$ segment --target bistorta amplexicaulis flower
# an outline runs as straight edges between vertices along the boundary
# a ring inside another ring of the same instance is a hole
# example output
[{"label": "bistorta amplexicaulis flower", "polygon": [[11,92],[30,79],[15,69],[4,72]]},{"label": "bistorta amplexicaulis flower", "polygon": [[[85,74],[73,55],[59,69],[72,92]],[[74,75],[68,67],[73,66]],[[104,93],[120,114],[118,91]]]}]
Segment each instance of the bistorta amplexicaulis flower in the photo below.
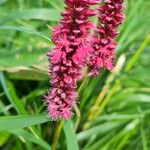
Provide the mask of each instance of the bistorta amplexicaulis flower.
[{"label": "bistorta amplexicaulis flower", "polygon": [[115,55],[115,51],[116,44],[114,41],[114,39],[118,33],[117,33],[116,29],[121,23],[124,17],[122,13],[122,6],[123,0],[104,0],[102,6],[99,6],[97,10],[98,10],[98,14],[99,24],[97,27],[93,36],[92,44],[93,46],[94,52],[88,62],[89,74],[89,76],[93,76],[98,75],[101,68],[103,67],[107,69],[108,70],[112,70],[113,68],[113,62]]},{"label": "bistorta amplexicaulis flower", "polygon": [[[115,51],[116,42],[115,44],[114,39],[118,33],[117,33],[116,29],[121,23],[123,19],[122,10],[122,6],[123,0],[103,0],[101,6],[94,10],[90,9],[90,5],[98,4],[102,0],[64,0],[65,4],[66,4],[65,11],[61,14],[62,18],[57,25],[53,28],[52,35],[52,41],[55,45],[52,51],[48,52],[49,64],[49,75],[51,79],[51,88],[45,97],[49,116],[54,120],[61,118],[70,119],[72,115],[72,109],[75,105],[77,101],[78,95],[75,91],[77,84],[77,80],[82,79],[81,69],[87,65],[90,76],[98,75],[100,69],[103,67],[111,71],[113,67],[113,61],[115,54],[114,49]],[[99,24],[95,26],[88,19],[92,16],[98,16]],[[90,35],[89,29],[94,29],[94,35]]]},{"label": "bistorta amplexicaulis flower", "polygon": [[68,119],[73,115],[71,110],[74,106],[77,100],[78,95],[75,91],[77,86],[76,81],[81,78],[81,68],[85,65],[86,59],[91,52],[92,54],[92,50],[91,44],[89,38],[88,40],[89,31],[93,26],[88,19],[88,17],[95,15],[96,11],[89,8],[90,5],[95,4],[99,2],[99,0],[65,0],[66,8],[65,6],[65,11],[61,14],[62,18],[59,22],[59,24],[53,28],[52,35],[52,40],[55,45],[52,51],[48,53],[49,63],[50,61],[49,71],[49,75],[51,79],[50,83],[52,87],[48,93],[45,97],[49,115],[54,121],[60,118]]}]

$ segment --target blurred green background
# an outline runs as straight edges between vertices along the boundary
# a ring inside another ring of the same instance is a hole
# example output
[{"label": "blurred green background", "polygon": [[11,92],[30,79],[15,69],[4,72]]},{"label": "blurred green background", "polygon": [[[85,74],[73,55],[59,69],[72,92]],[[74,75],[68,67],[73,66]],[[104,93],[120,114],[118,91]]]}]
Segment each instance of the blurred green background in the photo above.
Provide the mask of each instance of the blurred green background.
[{"label": "blurred green background", "polygon": [[49,86],[49,79],[47,75],[48,67],[46,52],[54,46],[49,38],[52,27],[56,24],[60,17],[60,12],[63,11],[64,5],[63,0],[0,0],[0,150],[48,150],[52,149],[65,150],[76,150],[80,149],[85,150],[150,150],[150,49],[150,0],[126,0],[124,4],[124,11],[126,18],[119,29],[120,33],[116,40],[118,42],[117,49],[116,66],[112,73],[102,70],[98,78],[86,78],[82,81],[78,81],[78,91],[80,95],[78,106],[75,108],[73,120],[65,121],[53,122],[47,117],[46,108],[43,104],[42,99],[42,95],[47,92]]}]

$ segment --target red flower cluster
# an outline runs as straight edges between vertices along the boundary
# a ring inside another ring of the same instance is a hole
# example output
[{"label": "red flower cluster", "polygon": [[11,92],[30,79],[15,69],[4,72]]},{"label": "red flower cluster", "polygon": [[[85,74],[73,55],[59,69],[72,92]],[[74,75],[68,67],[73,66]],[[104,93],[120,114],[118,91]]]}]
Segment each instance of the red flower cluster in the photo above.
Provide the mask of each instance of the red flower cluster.
[{"label": "red flower cluster", "polygon": [[[120,24],[123,17],[121,13],[122,9],[122,0],[105,0],[103,6],[101,6],[96,10],[92,10],[89,8],[91,4],[92,5],[100,3],[100,0],[65,0],[66,8],[65,6],[65,11],[61,14],[62,18],[57,26],[55,26],[52,32],[52,40],[55,45],[52,51],[48,53],[49,62],[50,62],[49,70],[49,74],[51,81],[52,88],[45,97],[48,108],[48,112],[50,116],[54,121],[60,118],[69,119],[72,115],[71,109],[73,108],[76,102],[78,95],[75,91],[77,85],[76,81],[82,77],[81,70],[87,64],[89,68],[89,74],[94,75],[98,74],[100,68],[103,66],[110,70],[112,69],[112,60],[114,56],[114,52],[115,44],[112,39],[117,35],[115,28]],[[98,17],[101,23],[97,28],[89,21],[89,17],[96,15],[99,11]],[[90,28],[95,30],[95,35],[91,36],[89,32]]]},{"label": "red flower cluster", "polygon": [[116,30],[116,26],[117,28],[121,23],[124,17],[122,13],[122,6],[123,0],[104,0],[104,2],[102,6],[98,7],[98,13],[99,11],[98,18],[100,23],[97,27],[95,31],[95,35],[93,37],[92,43],[94,51],[94,52],[90,59],[88,63],[89,73],[90,76],[94,75],[98,75],[99,73],[100,68],[104,67],[105,68],[109,70],[112,70],[113,67],[114,51],[116,43],[113,40],[116,36],[118,34]]},{"label": "red flower cluster", "polygon": [[72,115],[71,110],[76,102],[77,98],[77,93],[75,92],[76,84],[76,80],[80,79],[81,77],[80,69],[84,66],[87,57],[93,50],[90,44],[88,37],[89,33],[89,29],[93,27],[88,18],[91,16],[96,15],[96,11],[88,9],[90,4],[96,4],[100,0],[65,0],[66,7],[64,12],[60,15],[64,18],[60,20],[59,25],[55,26],[53,30],[52,36],[52,40],[55,45],[53,51],[48,53],[49,60],[50,64],[49,73],[51,80],[52,89],[51,89],[46,97],[46,101],[48,106],[48,112],[52,119],[56,120],[60,118],[69,119]]}]

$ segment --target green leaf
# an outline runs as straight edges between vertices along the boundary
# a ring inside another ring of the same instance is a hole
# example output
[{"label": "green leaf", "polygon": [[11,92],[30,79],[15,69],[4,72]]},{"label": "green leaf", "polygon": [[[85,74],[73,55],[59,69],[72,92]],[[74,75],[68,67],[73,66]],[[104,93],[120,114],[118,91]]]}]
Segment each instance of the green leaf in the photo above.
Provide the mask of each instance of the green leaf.
[{"label": "green leaf", "polygon": [[4,68],[4,71],[8,71],[8,72],[7,74],[10,79],[23,80],[28,80],[43,81],[48,80],[48,75],[43,73],[46,73],[43,71],[44,72],[37,70],[34,69],[30,70],[20,70],[22,69],[18,70],[12,70],[14,69],[13,67],[8,69],[6,68]]},{"label": "green leaf", "polygon": [[77,141],[74,129],[73,130],[73,126],[71,120],[67,121],[65,121],[64,126],[65,127],[63,127],[67,142],[67,149],[70,150],[79,150]]},{"label": "green leaf", "polygon": [[1,71],[0,73],[0,82],[5,93],[8,99],[15,108],[16,110],[19,114],[27,114],[27,112],[24,107],[22,103],[18,98],[15,92],[13,85],[9,81],[5,79],[4,75]]},{"label": "green leaf", "polygon": [[126,72],[130,71],[130,70],[134,64],[135,64],[137,60],[140,55],[150,42],[150,35],[148,35],[138,49],[132,58],[128,63],[125,69]]},{"label": "green leaf", "polygon": [[0,131],[5,130],[9,130],[14,129],[23,128],[31,126],[36,125],[50,121],[50,119],[44,115],[19,115],[17,116],[12,116],[0,117]]},{"label": "green leaf", "polygon": [[63,11],[61,10],[64,8],[64,4],[63,1],[57,0],[54,1],[50,0],[46,0],[47,2],[57,10]]},{"label": "green leaf", "polygon": [[36,35],[42,37],[48,41],[51,41],[50,38],[37,31],[35,31],[31,29],[26,28],[21,26],[10,26],[6,25],[8,26],[0,26],[0,30],[9,30],[7,31],[12,30],[18,31],[25,32]]},{"label": "green leaf", "polygon": [[25,130],[23,129],[17,129],[15,130],[9,130],[8,132],[12,133],[12,134],[16,135],[20,138],[21,136],[21,139],[25,139],[24,140],[32,142],[37,144],[43,147],[44,149],[49,150],[51,149],[50,145],[42,139]]},{"label": "green leaf", "polygon": [[43,49],[41,50],[35,49],[32,51],[30,52],[26,50],[28,49],[20,49],[19,51],[14,49],[11,51],[7,52],[7,50],[5,49],[0,49],[0,68],[3,68],[1,69],[2,71],[5,67],[7,70],[7,68],[27,66],[29,67],[33,66],[32,67],[36,66],[40,68],[41,67],[46,68],[47,63],[46,52],[49,50],[47,49]]},{"label": "green leaf", "polygon": [[20,11],[17,10],[17,11],[9,13],[8,15],[2,18],[0,18],[0,24],[3,24],[10,21],[18,19],[28,19],[26,20],[33,19],[38,19],[43,20],[54,21],[58,21],[60,18],[59,11],[54,10],[56,9],[38,8],[40,9],[32,9]]},{"label": "green leaf", "polygon": [[98,135],[102,134],[107,133],[115,128],[120,126],[122,122],[120,121],[121,122],[117,121],[119,122],[115,121],[117,122],[112,122],[111,125],[108,121],[108,123],[104,123],[99,125],[95,127],[93,127],[87,130],[81,132],[77,134],[77,137],[78,141],[84,140],[87,139],[94,134],[97,135]]},{"label": "green leaf", "polygon": [[0,132],[0,147],[6,143],[10,136],[10,133],[6,132]]}]

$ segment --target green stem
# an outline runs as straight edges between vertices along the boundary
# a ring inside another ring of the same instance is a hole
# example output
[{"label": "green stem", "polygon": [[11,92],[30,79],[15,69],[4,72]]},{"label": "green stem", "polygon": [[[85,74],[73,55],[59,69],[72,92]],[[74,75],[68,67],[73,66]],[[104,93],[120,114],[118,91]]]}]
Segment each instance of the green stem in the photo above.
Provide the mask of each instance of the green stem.
[{"label": "green stem", "polygon": [[125,69],[126,72],[130,71],[132,67],[135,63],[138,58],[144,49],[147,47],[148,43],[150,43],[150,35],[148,35],[145,39],[141,45],[132,58],[127,65]]},{"label": "green stem", "polygon": [[64,122],[64,120],[62,120],[59,122],[58,123],[55,133],[52,145],[52,150],[56,150],[56,148],[60,135]]},{"label": "green stem", "polygon": [[75,105],[75,109],[77,116],[77,118],[74,126],[75,132],[78,128],[78,124],[79,125],[81,117],[81,114],[79,109],[77,105]]}]

